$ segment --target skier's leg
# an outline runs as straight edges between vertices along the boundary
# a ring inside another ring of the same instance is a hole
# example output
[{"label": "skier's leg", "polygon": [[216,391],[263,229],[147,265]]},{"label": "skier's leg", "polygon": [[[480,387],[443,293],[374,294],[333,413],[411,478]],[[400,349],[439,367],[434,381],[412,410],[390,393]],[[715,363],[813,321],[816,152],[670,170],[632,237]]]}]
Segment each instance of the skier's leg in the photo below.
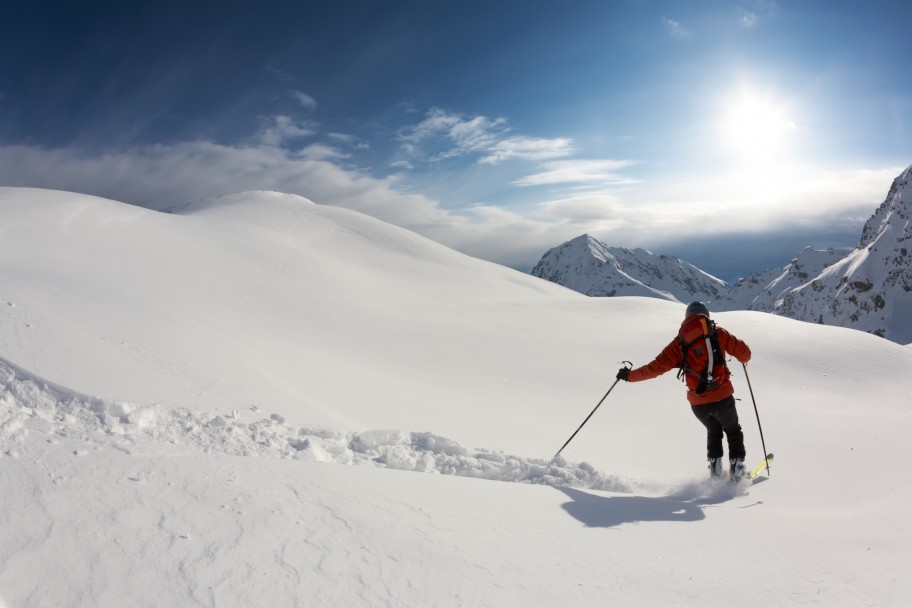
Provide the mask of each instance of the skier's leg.
[{"label": "skier's leg", "polygon": [[706,405],[697,405],[691,406],[692,411],[697,418],[707,428],[707,459],[721,458],[723,455],[723,426],[713,415],[712,409]]},{"label": "skier's leg", "polygon": [[734,397],[731,396],[724,400],[719,402],[716,409],[718,420],[724,431],[727,438],[729,459],[744,459],[746,455],[743,432],[740,425]]}]

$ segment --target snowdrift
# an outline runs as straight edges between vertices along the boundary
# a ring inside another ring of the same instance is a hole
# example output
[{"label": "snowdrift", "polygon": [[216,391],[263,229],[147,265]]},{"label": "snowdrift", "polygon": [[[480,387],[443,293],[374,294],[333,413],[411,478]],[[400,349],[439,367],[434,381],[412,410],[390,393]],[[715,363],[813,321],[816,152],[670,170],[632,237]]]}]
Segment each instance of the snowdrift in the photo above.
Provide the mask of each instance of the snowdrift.
[{"label": "snowdrift", "polygon": [[563,459],[529,459],[496,452],[470,451],[453,440],[427,432],[384,431],[346,432],[336,429],[314,429],[290,426],[279,414],[266,415],[253,406],[250,411],[227,416],[188,409],[107,401],[79,394],[37,378],[0,359],[0,391],[7,407],[0,413],[0,437],[7,456],[18,457],[17,443],[22,443],[30,430],[54,437],[76,437],[92,450],[112,442],[126,450],[145,442],[161,442],[203,453],[354,465],[368,464],[395,469],[437,473],[509,482],[592,488],[602,490],[629,491],[630,487],[612,477],[600,474],[587,464],[569,464]]}]

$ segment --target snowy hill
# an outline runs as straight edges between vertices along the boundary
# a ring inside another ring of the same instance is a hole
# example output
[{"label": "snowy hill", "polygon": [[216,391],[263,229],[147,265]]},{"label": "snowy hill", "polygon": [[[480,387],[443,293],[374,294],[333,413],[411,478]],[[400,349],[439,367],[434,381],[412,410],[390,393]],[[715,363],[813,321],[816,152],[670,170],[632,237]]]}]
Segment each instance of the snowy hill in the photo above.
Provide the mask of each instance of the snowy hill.
[{"label": "snowy hill", "polygon": [[[363,215],[276,193],[244,193],[169,215],[70,193],[0,188],[0,601],[2,608],[172,606],[637,606],[904,605],[912,591],[907,575],[912,534],[903,522],[912,492],[886,463],[909,462],[912,402],[907,386],[912,350],[867,334],[754,312],[720,313],[715,319],[750,344],[755,355],[748,367],[769,449],[778,455],[770,479],[746,489],[705,484],[704,435],[672,373],[648,383],[618,385],[559,460],[550,458],[610,386],[621,359],[647,363],[675,333],[684,306],[655,298],[589,298],[518,272],[475,260]],[[732,369],[750,460],[760,459],[760,439],[742,368]],[[770,574],[764,584],[733,584],[728,572]]]},{"label": "snowy hill", "polygon": [[706,301],[718,299],[727,287],[725,282],[702,271],[692,265],[674,257],[653,254],[643,249],[633,250],[608,246],[589,235],[584,234],[546,252],[532,271],[532,275],[564,286],[589,296],[633,296],[656,297],[677,302]]},{"label": "snowy hill", "polygon": [[[258,406],[295,404],[290,415],[303,424],[350,428],[428,425],[413,417],[432,401],[439,410],[457,410],[465,400],[491,399],[492,394],[474,389],[465,376],[500,378],[516,365],[509,358],[516,330],[526,328],[502,302],[535,299],[566,301],[565,290],[495,265],[464,256],[404,230],[343,209],[316,205],[299,197],[274,193],[251,193],[223,198],[176,214],[161,213],[98,198],[37,190],[0,189],[3,257],[0,264],[0,331],[3,338],[1,355],[33,373],[83,393],[111,399],[135,398],[136,386],[150,389],[142,397],[151,401],[226,412]],[[532,335],[517,338],[545,364],[559,356]],[[387,400],[390,384],[410,387],[379,410],[372,403]],[[531,402],[547,404],[557,393],[546,389]],[[480,327],[472,315],[489,310],[488,324]],[[451,320],[445,329],[436,325],[440,315]]]}]

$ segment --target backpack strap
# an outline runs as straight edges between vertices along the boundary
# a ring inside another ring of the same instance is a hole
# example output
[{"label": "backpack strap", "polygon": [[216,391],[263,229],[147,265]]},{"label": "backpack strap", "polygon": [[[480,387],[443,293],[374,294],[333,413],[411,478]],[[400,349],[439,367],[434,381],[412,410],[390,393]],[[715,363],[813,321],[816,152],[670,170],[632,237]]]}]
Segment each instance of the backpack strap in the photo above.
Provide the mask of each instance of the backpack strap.
[{"label": "backpack strap", "polygon": [[[677,378],[686,381],[687,373],[697,377],[698,383],[693,392],[700,394],[726,378],[727,366],[718,339],[718,335],[715,322],[704,315],[699,315],[693,322],[685,324],[679,331],[678,339],[681,345],[682,357]],[[687,363],[688,350],[695,344],[704,342],[707,359],[706,370],[698,371],[690,368]],[[717,364],[722,364],[723,371],[720,377],[714,377],[713,371]]]}]

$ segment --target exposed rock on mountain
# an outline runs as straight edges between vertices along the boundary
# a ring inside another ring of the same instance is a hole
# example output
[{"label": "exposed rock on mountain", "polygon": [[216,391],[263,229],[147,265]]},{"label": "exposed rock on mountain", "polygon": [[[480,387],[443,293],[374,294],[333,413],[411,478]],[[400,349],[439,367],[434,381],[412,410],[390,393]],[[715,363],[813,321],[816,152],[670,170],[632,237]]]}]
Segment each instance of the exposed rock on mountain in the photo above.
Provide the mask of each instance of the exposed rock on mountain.
[{"label": "exposed rock on mountain", "polygon": [[784,268],[770,269],[741,278],[718,300],[712,303],[714,310],[756,310],[768,312],[776,312],[776,306],[785,294],[801,286],[821,274],[824,270],[845,257],[852,250],[848,249],[838,249],[816,250],[809,247],[805,249]]},{"label": "exposed rock on mountain", "polygon": [[534,268],[532,274],[590,296],[639,296],[654,297],[681,302],[716,300],[724,294],[728,287],[724,281],[710,275],[690,264],[672,256],[656,255],[646,250],[609,247],[588,234],[584,234],[548,251]]},{"label": "exposed rock on mountain", "polygon": [[845,257],[806,283],[789,291],[776,304],[773,312],[796,319],[863,330],[904,344],[912,342],[912,213],[912,165],[895,179],[884,202],[864,225],[859,246]]},{"label": "exposed rock on mountain", "polygon": [[769,312],[804,321],[859,329],[904,344],[912,343],[912,180],[911,165],[895,179],[884,202],[864,225],[859,245],[855,250],[805,250],[785,267],[747,276],[731,286],[680,259],[647,251],[610,247],[588,235],[583,235],[547,252],[531,273],[591,296],[648,296],[683,302],[698,300],[709,302],[714,310],[753,310]]}]

